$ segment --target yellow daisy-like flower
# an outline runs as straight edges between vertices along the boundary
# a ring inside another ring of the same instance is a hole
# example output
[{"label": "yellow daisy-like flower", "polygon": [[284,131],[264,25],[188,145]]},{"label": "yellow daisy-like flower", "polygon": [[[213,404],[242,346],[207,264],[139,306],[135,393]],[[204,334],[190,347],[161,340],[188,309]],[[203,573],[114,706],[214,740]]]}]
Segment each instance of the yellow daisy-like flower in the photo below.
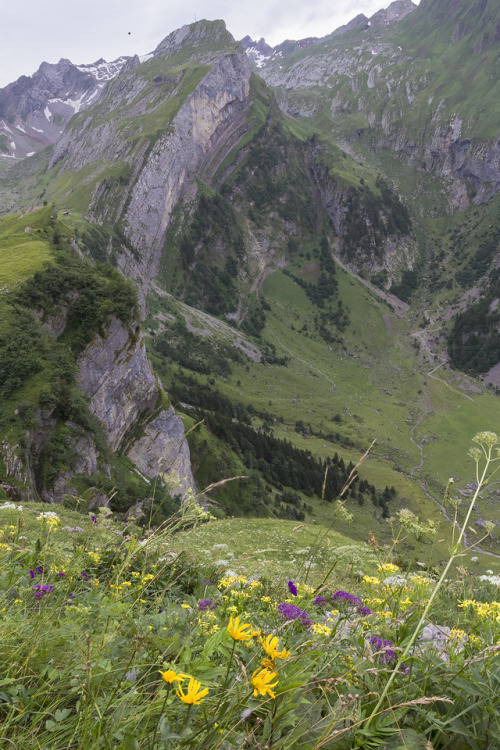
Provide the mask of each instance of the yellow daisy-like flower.
[{"label": "yellow daisy-like flower", "polygon": [[270,658],[273,660],[277,658],[280,659],[286,659],[291,653],[285,649],[279,650],[279,640],[277,636],[268,635],[266,639],[261,638],[261,642],[264,649]]},{"label": "yellow daisy-like flower", "polygon": [[236,617],[233,623],[233,617],[231,616],[227,629],[230,634],[235,640],[246,641],[250,640],[254,636],[254,631],[252,625],[248,623],[240,625],[239,623],[240,617]]},{"label": "yellow daisy-like flower", "polygon": [[265,658],[260,660],[261,667],[270,671],[272,671],[275,669],[275,665],[271,659]]},{"label": "yellow daisy-like flower", "polygon": [[385,563],[379,566],[378,567],[378,571],[381,572],[397,572],[401,569],[396,565],[391,563]]},{"label": "yellow daisy-like flower", "polygon": [[275,694],[272,689],[278,685],[278,680],[271,682],[277,677],[277,673],[265,668],[255,670],[251,679],[252,684],[254,688],[254,697],[257,697],[259,694],[263,696],[269,695],[271,698],[275,698]]},{"label": "yellow daisy-like flower", "polygon": [[169,669],[164,672],[159,671],[164,681],[170,684],[174,682],[180,682],[190,676],[184,673],[180,673],[176,674],[175,671]]},{"label": "yellow daisy-like flower", "polygon": [[209,690],[208,688],[201,690],[201,682],[197,681],[192,676],[189,681],[187,690],[185,693],[181,686],[176,690],[176,693],[182,702],[191,705],[199,705],[207,694],[208,694]]},{"label": "yellow daisy-like flower", "polygon": [[[331,628],[323,624],[314,624],[312,625],[312,629],[318,634],[328,636],[331,634]],[[368,626],[368,623],[365,624]]]}]

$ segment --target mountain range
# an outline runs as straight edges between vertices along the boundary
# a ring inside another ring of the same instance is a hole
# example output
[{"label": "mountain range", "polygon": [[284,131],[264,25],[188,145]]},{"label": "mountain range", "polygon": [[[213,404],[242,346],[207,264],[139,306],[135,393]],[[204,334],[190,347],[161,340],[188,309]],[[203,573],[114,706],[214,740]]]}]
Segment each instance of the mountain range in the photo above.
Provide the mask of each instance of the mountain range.
[{"label": "mountain range", "polygon": [[[113,509],[125,511],[137,500],[154,497],[157,486],[168,488],[162,506],[166,514],[173,496],[194,492],[218,514],[264,515],[324,522],[358,458],[376,441],[347,493],[358,538],[388,535],[385,519],[404,506],[433,519],[448,517],[439,497],[450,473],[465,485],[473,481],[473,467],[463,467],[468,443],[475,431],[494,428],[500,411],[497,393],[500,382],[500,116],[500,10],[494,0],[420,0],[398,0],[369,18],[362,15],[324,37],[285,42],[272,49],[263,39],[235,41],[222,21],[200,21],[170,33],[150,55],[77,66],[64,59],[0,89],[0,310],[0,391],[0,491],[10,498],[40,498],[53,502],[111,502]],[[479,531],[491,517],[497,529],[483,538],[483,552],[496,560],[500,515],[495,485],[484,491],[474,523]],[[200,491],[221,482],[213,497]]]}]

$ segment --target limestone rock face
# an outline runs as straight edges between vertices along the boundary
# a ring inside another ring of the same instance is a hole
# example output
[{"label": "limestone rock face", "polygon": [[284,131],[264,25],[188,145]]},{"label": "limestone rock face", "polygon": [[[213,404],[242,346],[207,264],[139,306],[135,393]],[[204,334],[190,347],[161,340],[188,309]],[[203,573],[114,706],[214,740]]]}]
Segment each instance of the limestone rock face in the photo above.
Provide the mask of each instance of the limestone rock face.
[{"label": "limestone rock face", "polygon": [[[172,407],[155,416],[154,411],[160,395],[156,381],[147,358],[143,341],[135,329],[129,330],[117,318],[112,318],[105,337],[96,336],[80,356],[78,379],[81,389],[90,399],[90,409],[103,425],[111,450],[115,453],[127,445],[129,458],[147,478],[155,478],[159,473],[179,475],[181,482],[181,494],[194,487],[189,450],[181,420],[176,415]],[[142,436],[134,442],[131,434],[138,425],[142,427]],[[83,473],[92,473],[92,460],[86,464],[81,462]]]},{"label": "limestone rock face", "polygon": [[248,105],[250,69],[246,55],[242,52],[221,59],[207,74],[182,106],[172,122],[172,132],[161,137],[153,148],[131,192],[124,221],[128,237],[142,255],[141,261],[126,256],[120,267],[123,272],[140,283],[144,280],[148,281],[156,275],[166,232],[172,217],[172,212],[187,184],[199,173],[211,152],[212,142],[217,140],[218,133],[240,112]]},{"label": "limestone rock face", "polygon": [[142,473],[151,478],[155,477],[159,474],[164,474],[171,479],[173,484],[172,494],[179,494],[183,497],[188,490],[194,488],[194,481],[191,470],[189,450],[181,421],[175,414],[174,410],[171,406],[168,410],[164,410],[144,428],[144,435],[133,444],[127,455]]},{"label": "limestone rock face", "polygon": [[37,499],[33,472],[27,460],[20,457],[23,453],[19,445],[14,445],[5,440],[0,445],[0,458],[3,462],[6,470],[7,481],[0,486],[11,500],[16,500],[33,501]]},{"label": "limestone rock face", "polygon": [[101,422],[106,432],[111,450],[118,451],[126,435],[142,413],[150,411],[154,408],[158,397],[158,390],[155,379],[148,363],[143,343],[133,339],[135,331],[130,331],[117,319],[113,318],[104,339],[97,335],[86,348],[79,359],[78,381],[83,391],[90,399],[90,410]]}]

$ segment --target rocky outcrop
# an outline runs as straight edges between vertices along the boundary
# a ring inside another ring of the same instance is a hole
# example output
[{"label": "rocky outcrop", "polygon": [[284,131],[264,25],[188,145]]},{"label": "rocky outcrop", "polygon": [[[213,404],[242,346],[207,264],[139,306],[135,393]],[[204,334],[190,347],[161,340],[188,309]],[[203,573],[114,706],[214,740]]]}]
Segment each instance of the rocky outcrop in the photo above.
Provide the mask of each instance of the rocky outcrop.
[{"label": "rocky outcrop", "polygon": [[153,478],[159,475],[164,475],[169,483],[173,495],[180,494],[183,498],[189,490],[194,488],[194,480],[192,476],[189,451],[182,423],[171,407],[162,412],[144,427],[142,436],[132,445],[127,454],[136,467],[147,477]]},{"label": "rocky outcrop", "polygon": [[146,284],[156,275],[166,233],[172,219],[172,213],[182,194],[212,155],[212,143],[216,142],[220,131],[227,127],[231,120],[249,106],[249,91],[250,67],[244,52],[222,58],[207,74],[191,94],[173,119],[171,135],[167,133],[156,142],[131,192],[124,220],[127,236],[143,256],[139,264],[134,257],[123,257],[120,263],[124,274]]},{"label": "rocky outcrop", "polygon": [[[194,489],[194,482],[191,470],[189,448],[186,440],[182,423],[172,408],[154,414],[160,395],[159,389],[146,356],[143,341],[136,327],[128,329],[117,319],[113,317],[104,337],[96,336],[78,359],[78,379],[81,389],[90,398],[90,409],[103,426],[110,447],[114,453],[125,449],[130,459],[147,478],[154,478],[160,473],[167,475],[173,473],[181,478],[181,486],[184,494],[189,488]],[[90,466],[81,468],[83,473],[92,473]],[[135,438],[136,433],[142,433],[139,438]]]},{"label": "rocky outcrop", "polygon": [[0,459],[4,465],[5,481],[0,483],[0,489],[4,490],[10,500],[36,501],[37,497],[34,476],[26,453],[19,444],[13,444],[4,439],[0,445]]},{"label": "rocky outcrop", "polygon": [[151,413],[158,398],[158,390],[156,382],[146,357],[144,346],[140,338],[136,341],[137,329],[128,330],[118,319],[113,318],[104,337],[96,336],[78,359],[78,381],[82,391],[90,398],[90,409],[103,425],[111,450],[118,451],[126,435],[142,414]]}]

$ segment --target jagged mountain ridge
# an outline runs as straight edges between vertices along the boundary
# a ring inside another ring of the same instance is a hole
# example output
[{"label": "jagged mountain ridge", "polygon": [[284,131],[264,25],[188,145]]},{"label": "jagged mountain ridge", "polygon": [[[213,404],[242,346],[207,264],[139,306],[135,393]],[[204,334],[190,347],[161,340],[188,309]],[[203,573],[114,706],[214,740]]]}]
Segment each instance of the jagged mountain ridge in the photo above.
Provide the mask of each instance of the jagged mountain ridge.
[{"label": "jagged mountain ridge", "polygon": [[302,49],[291,47],[290,53],[270,58],[261,64],[258,71],[273,88],[282,107],[291,114],[308,118],[323,131],[372,151],[390,150],[403,163],[447,179],[450,185],[450,208],[463,210],[473,199],[476,204],[486,201],[500,189],[500,153],[497,110],[499,75],[498,30],[500,23],[500,11],[496,3],[478,0],[472,5],[457,1],[445,4],[427,0],[415,8],[411,2],[399,5],[406,10],[390,23],[360,22],[340,35],[330,35]]},{"label": "jagged mountain ridge", "polygon": [[106,82],[112,79],[129,60],[125,56],[109,63],[102,59],[88,65],[73,65],[68,59],[62,59],[56,64],[42,63],[38,71],[31,77],[24,76],[0,90],[0,160],[17,160],[31,155],[58,139],[69,119],[76,113],[96,99]]}]

